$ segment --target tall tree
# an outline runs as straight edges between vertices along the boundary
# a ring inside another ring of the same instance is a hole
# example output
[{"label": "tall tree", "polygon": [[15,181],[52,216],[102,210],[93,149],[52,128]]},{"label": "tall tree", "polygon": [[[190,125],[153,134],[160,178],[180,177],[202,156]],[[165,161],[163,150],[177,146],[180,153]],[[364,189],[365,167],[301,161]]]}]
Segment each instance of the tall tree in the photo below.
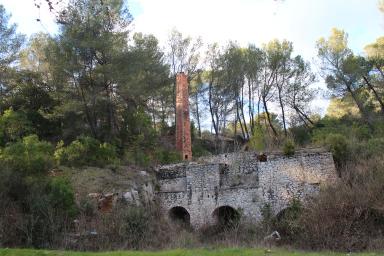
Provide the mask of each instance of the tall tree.
[{"label": "tall tree", "polygon": [[93,0],[70,0],[64,16],[60,16],[60,33],[56,40],[57,44],[54,55],[51,61],[57,66],[58,76],[64,77],[69,84],[68,90],[81,104],[88,125],[92,135],[97,138],[109,141],[118,133],[119,128],[116,116],[116,81],[122,68],[117,61],[124,55],[127,50],[128,25],[132,19],[122,0],[107,0],[103,1]]},{"label": "tall tree", "polygon": [[200,37],[194,40],[190,37],[184,37],[181,32],[180,32],[175,29],[173,29],[168,39],[167,54],[168,62],[170,66],[170,71],[173,83],[173,91],[174,99],[173,101],[174,111],[176,114],[176,74],[182,72],[186,74],[188,78],[188,81],[190,81],[194,78],[197,73],[200,59],[200,49],[202,46],[202,41]]},{"label": "tall tree", "polygon": [[[246,51],[245,56],[246,60],[245,65],[245,75],[248,87],[248,103],[249,107],[248,111],[249,115],[251,134],[254,134],[256,122],[257,120],[257,124],[260,125],[260,118],[256,118],[255,115],[260,117],[260,109],[261,93],[260,95],[262,73],[264,62],[264,54],[262,50],[258,48],[253,45],[249,45]],[[257,110],[256,112],[255,107]]]},{"label": "tall tree", "polygon": [[169,100],[161,98],[170,96],[164,94],[164,87],[171,87],[172,82],[169,78],[169,67],[165,62],[165,55],[161,50],[159,46],[158,41],[153,35],[144,35],[140,33],[136,33],[133,37],[133,44],[129,47],[128,52],[120,57],[118,63],[125,68],[123,69],[124,73],[120,74],[117,78],[116,92],[125,102],[125,106],[135,111],[137,107],[141,107],[151,114],[154,126],[156,126],[156,120],[165,121],[160,115],[166,110],[158,112],[157,109],[166,108],[169,104],[162,107],[162,102]]},{"label": "tall tree", "polygon": [[[269,48],[272,50],[268,51],[269,46],[264,44],[264,52],[265,64],[263,68],[262,83],[261,93],[261,97],[263,105],[263,109],[267,118],[268,124],[272,131],[275,138],[276,138],[278,134],[276,129],[273,124],[271,114],[268,108],[268,102],[274,97],[275,93],[275,87],[277,76],[277,72],[278,68],[275,56],[274,57],[273,47]],[[273,42],[269,43],[273,45]]]},{"label": "tall tree", "polygon": [[217,139],[220,132],[225,129],[226,123],[227,118],[229,114],[233,109],[233,103],[235,96],[235,92],[228,81],[228,75],[226,74],[227,70],[225,68],[225,54],[221,50],[217,44],[213,44],[208,47],[206,55],[206,60],[207,70],[204,75],[207,82],[208,92],[207,91],[208,97],[207,101],[211,117],[212,125]]},{"label": "tall tree", "polygon": [[368,111],[367,111],[359,94],[362,85],[361,76],[357,70],[359,67],[356,57],[348,47],[347,42],[347,35],[344,31],[333,28],[331,34],[328,39],[320,38],[317,43],[318,55],[321,61],[321,67],[329,89],[332,91],[335,96],[342,96],[347,93],[350,94],[359,109],[363,119],[371,126],[372,125],[372,121]]},{"label": "tall tree", "polygon": [[307,113],[310,102],[315,98],[316,89],[310,87],[316,80],[316,76],[311,70],[310,64],[307,62],[305,62],[301,56],[296,56],[293,60],[293,72],[291,77],[288,81],[288,86],[286,92],[286,102],[289,107],[293,109],[293,110],[304,125],[308,126],[315,124],[310,118],[308,113]]},{"label": "tall tree", "polygon": [[204,91],[204,85],[202,77],[202,70],[201,70],[196,77],[192,80],[190,85],[191,91],[192,102],[194,103],[191,109],[194,116],[196,120],[198,131],[198,135],[200,139],[201,137],[201,122],[202,114],[200,103],[201,105],[201,98],[203,97]]},{"label": "tall tree", "polygon": [[[14,70],[12,66],[18,58],[20,50],[24,42],[24,36],[16,32],[16,24],[9,24],[10,15],[7,14],[5,9],[0,3],[0,95],[2,102],[7,90],[7,79],[9,79],[12,72]],[[0,109],[0,113],[4,110]]]},{"label": "tall tree", "polygon": [[365,72],[363,78],[367,86],[372,92],[375,98],[379,104],[381,109],[382,114],[384,117],[384,101],[383,97],[384,89],[384,37],[379,37],[374,43],[370,44],[365,47],[365,51],[367,56],[368,63],[368,72]]},{"label": "tall tree", "polygon": [[250,136],[249,130],[245,118],[244,110],[245,104],[245,70],[244,66],[245,62],[245,57],[244,50],[234,43],[232,41],[228,46],[222,57],[222,63],[223,73],[222,80],[233,93],[233,97],[235,108],[236,113],[235,113],[237,122],[239,123],[242,134],[244,139],[248,140]]},{"label": "tall tree", "polygon": [[271,70],[270,69],[270,73],[275,75],[274,81],[277,94],[276,96],[278,104],[281,110],[281,115],[284,132],[285,136],[287,136],[286,113],[285,106],[285,96],[288,85],[288,81],[293,75],[291,54],[293,50],[292,43],[285,40],[281,42],[277,40],[273,40],[266,45],[265,50],[268,57],[269,62],[268,66]]}]

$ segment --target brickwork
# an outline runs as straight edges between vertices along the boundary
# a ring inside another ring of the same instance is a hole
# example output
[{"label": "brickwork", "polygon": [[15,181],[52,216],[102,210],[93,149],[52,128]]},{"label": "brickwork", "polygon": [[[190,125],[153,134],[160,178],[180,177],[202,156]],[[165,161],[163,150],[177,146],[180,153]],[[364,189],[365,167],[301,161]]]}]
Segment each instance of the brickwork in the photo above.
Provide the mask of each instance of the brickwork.
[{"label": "brickwork", "polygon": [[179,73],[176,77],[176,147],[177,151],[179,151],[181,155],[183,160],[192,160],[191,138],[190,127],[189,106],[189,102],[188,83],[187,76],[183,73]]},{"label": "brickwork", "polygon": [[242,218],[257,222],[261,219],[261,208],[267,204],[271,205],[273,213],[277,214],[288,206],[292,199],[298,199],[303,201],[310,196],[318,193],[320,187],[334,182],[338,178],[331,153],[323,151],[321,152],[298,152],[292,157],[287,157],[280,154],[269,154],[266,162],[259,162],[255,153],[249,152],[226,154],[199,159],[197,162],[192,162],[163,166],[157,169],[157,178],[160,189],[158,193],[158,197],[166,214],[174,207],[183,207],[189,212],[191,225],[198,228],[206,224],[210,224],[216,222],[213,212],[221,206],[228,206],[242,213]]}]

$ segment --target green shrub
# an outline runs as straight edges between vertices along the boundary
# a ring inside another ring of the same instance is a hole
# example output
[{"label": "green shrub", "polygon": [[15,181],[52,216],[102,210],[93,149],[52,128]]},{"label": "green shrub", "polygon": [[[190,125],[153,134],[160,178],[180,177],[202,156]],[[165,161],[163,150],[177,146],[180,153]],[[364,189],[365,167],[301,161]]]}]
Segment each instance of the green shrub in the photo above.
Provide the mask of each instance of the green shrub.
[{"label": "green shrub", "polygon": [[361,159],[368,159],[377,156],[383,155],[384,153],[384,138],[373,138],[366,141],[362,141],[362,142],[350,145],[351,149],[350,150],[353,154],[357,156]]},{"label": "green shrub", "polygon": [[310,130],[307,127],[303,126],[296,126],[298,127],[294,127],[290,128],[290,132],[292,133],[294,140],[297,145],[304,145],[310,142],[311,138]]},{"label": "green shrub", "polygon": [[75,196],[73,190],[70,184],[66,179],[59,177],[52,179],[48,185],[48,193],[49,203],[52,208],[59,210],[63,213],[67,213],[68,215],[72,216],[76,213]]},{"label": "green shrub", "polygon": [[53,146],[49,143],[44,141],[40,141],[36,135],[31,135],[26,137],[25,137],[20,141],[9,145],[2,150],[0,156],[0,161],[4,168],[16,171],[19,171],[29,175],[32,174],[42,173],[46,172],[54,166],[54,159],[53,154],[54,150]]},{"label": "green shrub", "polygon": [[325,140],[325,144],[329,149],[332,152],[335,163],[338,168],[339,168],[345,164],[349,153],[347,140],[345,136],[338,134],[329,134]]},{"label": "green shrub", "polygon": [[149,165],[151,161],[150,155],[146,153],[143,149],[140,148],[136,149],[126,150],[124,154],[124,160],[127,164],[131,164],[145,167]]},{"label": "green shrub", "polygon": [[33,132],[32,123],[27,119],[27,115],[23,112],[19,111],[13,111],[12,109],[4,110],[4,114],[0,116],[0,141],[1,145],[5,145],[6,143],[15,141]]},{"label": "green shrub", "polygon": [[181,161],[181,158],[180,153],[175,151],[163,149],[160,149],[156,150],[156,157],[159,163],[164,164],[168,164],[177,162]]},{"label": "green shrub", "polygon": [[283,148],[283,154],[287,156],[293,156],[295,152],[295,146],[293,141],[292,140],[288,140],[284,143]]},{"label": "green shrub", "polygon": [[98,166],[102,167],[109,164],[116,164],[118,161],[118,157],[116,149],[113,145],[106,143],[102,143],[95,139],[90,137],[82,136],[84,137],[80,137],[67,146],[64,146],[64,143],[62,141],[58,143],[55,153],[55,158],[58,164],[70,166],[83,166],[87,165]]},{"label": "green shrub", "polygon": [[[212,154],[207,147],[205,147],[203,140],[199,139],[195,139],[192,143],[192,153],[193,157],[200,157],[210,155]],[[179,154],[179,159],[177,160],[180,160],[180,156]]]},{"label": "green shrub", "polygon": [[265,138],[265,132],[261,126],[257,125],[255,128],[253,133],[252,136],[249,141],[249,145],[250,149],[258,151],[263,151],[265,148],[265,143],[266,145]]}]

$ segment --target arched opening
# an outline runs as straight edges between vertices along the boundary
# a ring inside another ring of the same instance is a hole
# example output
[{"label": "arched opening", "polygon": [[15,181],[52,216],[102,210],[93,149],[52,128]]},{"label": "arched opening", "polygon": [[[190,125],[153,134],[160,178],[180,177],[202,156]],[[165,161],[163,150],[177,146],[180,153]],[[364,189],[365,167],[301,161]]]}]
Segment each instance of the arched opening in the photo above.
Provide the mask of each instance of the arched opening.
[{"label": "arched opening", "polygon": [[215,218],[216,222],[216,224],[223,226],[234,226],[238,224],[241,216],[239,212],[232,207],[228,206],[222,206],[220,207],[215,209],[213,213],[213,217]]},{"label": "arched opening", "polygon": [[302,212],[302,210],[301,205],[299,201],[293,201],[288,207],[281,210],[281,211],[277,213],[273,221],[273,226],[274,230],[277,230],[281,236],[285,241],[290,241],[295,238],[295,233],[301,228],[294,224],[298,224],[298,219],[299,219]]},{"label": "arched opening", "polygon": [[190,225],[190,215],[186,209],[183,207],[178,206],[171,208],[169,211],[169,219],[173,222],[177,224],[181,225],[185,227],[189,227]]}]

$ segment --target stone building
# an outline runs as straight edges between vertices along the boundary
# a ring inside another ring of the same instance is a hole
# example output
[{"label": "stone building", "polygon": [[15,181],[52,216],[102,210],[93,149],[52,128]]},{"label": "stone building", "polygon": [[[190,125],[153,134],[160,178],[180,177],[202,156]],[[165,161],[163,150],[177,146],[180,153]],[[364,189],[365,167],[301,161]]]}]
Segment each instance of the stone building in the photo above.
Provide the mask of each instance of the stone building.
[{"label": "stone building", "polygon": [[304,200],[319,191],[320,187],[334,182],[338,178],[331,153],[321,150],[297,151],[294,156],[288,157],[278,153],[272,153],[260,158],[255,152],[247,152],[224,154],[200,159],[195,162],[187,162],[159,167],[156,171],[157,179],[159,186],[158,197],[165,212],[171,218],[180,219],[191,224],[195,229],[207,224],[212,224],[228,217],[239,216],[250,221],[257,221],[261,219],[261,209],[268,204],[275,215],[282,212],[293,199]]}]

